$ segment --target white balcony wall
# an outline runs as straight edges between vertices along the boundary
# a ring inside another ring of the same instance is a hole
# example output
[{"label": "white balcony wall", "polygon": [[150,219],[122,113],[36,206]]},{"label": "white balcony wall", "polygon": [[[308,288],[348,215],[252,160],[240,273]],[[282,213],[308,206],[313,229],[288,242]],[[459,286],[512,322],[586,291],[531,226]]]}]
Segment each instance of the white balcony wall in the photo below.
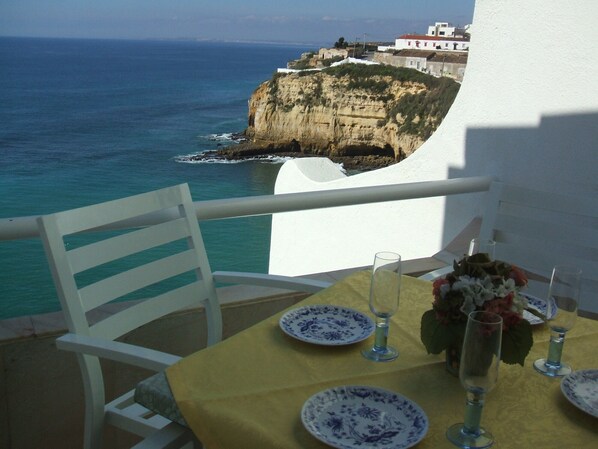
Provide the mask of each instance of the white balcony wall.
[{"label": "white balcony wall", "polygon": [[[297,159],[284,164],[276,181],[275,194],[445,179],[467,176],[491,175],[508,182],[551,190],[598,193],[598,171],[595,152],[598,139],[598,88],[595,81],[598,70],[598,44],[593,34],[595,19],[598,15],[598,1],[569,2],[566,7],[558,0],[483,0],[476,3],[473,24],[476,31],[472,38],[468,63],[463,83],[456,100],[439,129],[414,155],[391,167],[350,177],[345,176],[327,159]],[[426,257],[438,252],[479,212],[483,194],[444,198],[436,198],[292,213],[276,214],[273,218],[270,257],[270,273],[297,275],[371,264],[374,252],[381,250],[397,251],[407,259]]]}]

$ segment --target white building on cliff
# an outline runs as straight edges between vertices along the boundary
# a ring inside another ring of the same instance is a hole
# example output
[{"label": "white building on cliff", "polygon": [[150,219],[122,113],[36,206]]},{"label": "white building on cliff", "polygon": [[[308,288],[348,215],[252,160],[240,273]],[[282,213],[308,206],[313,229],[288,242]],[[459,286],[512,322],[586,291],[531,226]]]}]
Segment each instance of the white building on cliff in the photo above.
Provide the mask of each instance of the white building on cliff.
[{"label": "white building on cliff", "polygon": [[433,25],[429,26],[427,34],[404,34],[395,39],[395,46],[382,46],[378,47],[378,51],[395,51],[407,49],[414,50],[431,50],[454,51],[469,51],[469,26],[462,28],[456,27],[447,22],[437,22]]},{"label": "white building on cliff", "polygon": [[466,34],[468,34],[470,26],[468,24],[466,27],[462,28],[452,26],[449,22],[436,22],[435,24],[428,27],[428,31],[426,36],[451,37],[465,37]]},{"label": "white building on cliff", "polygon": [[396,39],[394,49],[399,50],[405,49],[426,50],[460,51],[469,51],[469,38],[463,37],[454,37],[434,36],[411,34],[405,34]]}]

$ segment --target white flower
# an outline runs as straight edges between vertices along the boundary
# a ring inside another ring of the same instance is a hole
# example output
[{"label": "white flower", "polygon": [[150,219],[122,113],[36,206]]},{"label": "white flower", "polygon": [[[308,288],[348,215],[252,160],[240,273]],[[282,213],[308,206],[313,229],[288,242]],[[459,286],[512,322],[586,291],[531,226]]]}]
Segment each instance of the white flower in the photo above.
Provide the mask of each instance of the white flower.
[{"label": "white flower", "polygon": [[512,305],[511,310],[512,311],[521,315],[523,314],[524,309],[526,309],[528,305],[528,302],[527,297],[516,292],[514,296]]},{"label": "white flower", "polygon": [[495,292],[497,297],[501,297],[501,298],[506,296],[510,293],[513,292],[517,292],[517,288],[515,284],[514,280],[509,278],[508,280],[503,279],[501,280],[501,284],[496,287]]},{"label": "white flower", "polygon": [[453,284],[442,284],[439,288],[440,297],[444,298],[449,291],[454,291],[459,293],[462,298],[462,303],[460,309],[466,315],[475,310],[482,308],[486,302],[499,298],[503,298],[513,293],[513,301],[510,310],[521,315],[525,307],[527,307],[527,299],[523,296],[519,294],[519,290],[513,279],[501,279],[498,285],[494,285],[491,277],[487,275],[481,278],[477,278],[467,275],[463,275],[456,278]]},{"label": "white flower", "polygon": [[476,310],[476,307],[474,303],[472,298],[470,296],[466,296],[468,297],[465,297],[462,305],[460,308],[461,312],[462,312],[467,315],[472,312]]},{"label": "white flower", "polygon": [[440,297],[444,298],[448,292],[449,291],[451,290],[451,286],[447,283],[440,286],[439,291]]},{"label": "white flower", "polygon": [[492,282],[489,276],[482,278],[473,278],[467,275],[462,275],[453,284],[452,289],[460,292],[463,297],[463,303],[460,309],[463,313],[467,314],[477,308],[482,307],[485,302],[494,299],[496,295],[493,291],[493,287]]}]

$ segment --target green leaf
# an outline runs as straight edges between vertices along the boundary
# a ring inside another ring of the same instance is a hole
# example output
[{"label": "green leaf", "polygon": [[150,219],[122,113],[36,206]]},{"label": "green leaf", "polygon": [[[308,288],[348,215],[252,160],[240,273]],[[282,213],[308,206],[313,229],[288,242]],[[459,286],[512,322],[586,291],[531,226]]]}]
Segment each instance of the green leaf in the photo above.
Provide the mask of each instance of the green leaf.
[{"label": "green leaf", "polygon": [[436,312],[433,310],[429,310],[422,315],[421,326],[421,340],[429,354],[438,354],[454,343],[460,333],[458,328],[464,326],[460,325],[447,325],[439,322],[436,317]]},{"label": "green leaf", "polygon": [[513,364],[517,363],[523,366],[525,359],[529,352],[533,344],[533,337],[530,323],[526,320],[522,320],[516,325],[511,327],[508,332],[503,332],[502,337],[501,360],[508,364]]}]

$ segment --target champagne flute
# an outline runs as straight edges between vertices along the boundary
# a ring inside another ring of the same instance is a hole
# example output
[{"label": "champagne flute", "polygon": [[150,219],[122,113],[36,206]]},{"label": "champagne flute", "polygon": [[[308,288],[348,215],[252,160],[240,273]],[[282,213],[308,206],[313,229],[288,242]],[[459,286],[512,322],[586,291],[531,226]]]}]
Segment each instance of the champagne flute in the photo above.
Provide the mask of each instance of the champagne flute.
[{"label": "champagne flute", "polygon": [[503,322],[501,315],[483,311],[474,311],[469,314],[466,328],[459,373],[460,380],[467,393],[465,413],[465,422],[452,425],[446,432],[447,439],[460,448],[485,448],[490,446],[495,442],[492,434],[480,426],[481,416],[485,398],[485,394],[493,388],[497,382],[501,348]]},{"label": "champagne flute", "polygon": [[575,267],[559,265],[554,267],[551,278],[547,302],[547,323],[551,330],[551,334],[547,358],[538,359],[534,363],[534,368],[543,375],[554,377],[561,377],[571,373],[572,369],[569,365],[561,362],[565,333],[573,327],[577,316],[581,277],[581,270]]},{"label": "champagne flute", "polygon": [[493,259],[494,261],[496,242],[491,239],[473,238],[470,242],[468,253],[469,256],[479,253],[486,253],[492,261]]},{"label": "champagne flute", "polygon": [[387,345],[388,334],[390,317],[395,314],[398,308],[401,282],[401,255],[391,252],[380,252],[375,255],[371,278],[369,303],[370,309],[376,317],[375,341],[373,347],[362,351],[363,356],[374,361],[390,361],[398,358],[398,351],[394,348]]}]

